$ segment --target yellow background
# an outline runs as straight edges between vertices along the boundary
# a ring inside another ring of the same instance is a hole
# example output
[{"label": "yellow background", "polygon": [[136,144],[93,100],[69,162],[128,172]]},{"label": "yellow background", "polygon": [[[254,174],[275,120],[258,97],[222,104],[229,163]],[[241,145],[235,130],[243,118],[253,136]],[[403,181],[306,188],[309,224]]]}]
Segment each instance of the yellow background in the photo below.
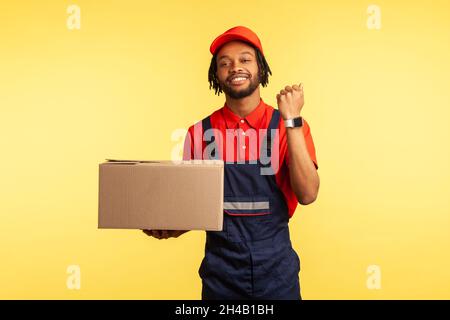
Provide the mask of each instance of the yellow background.
[{"label": "yellow background", "polygon": [[[181,1],[47,1],[2,1],[0,5],[0,178],[0,298],[55,299],[200,299],[201,283],[197,273],[203,253],[205,234],[199,231],[190,232],[177,239],[156,240],[134,230],[97,230],[98,164],[107,158],[169,159],[176,141],[170,140],[174,129],[187,127],[223,105],[224,96],[217,97],[208,89],[207,74],[210,61],[209,45],[218,34],[236,25],[247,25],[259,35],[273,74],[261,97],[276,108],[275,94],[285,85],[304,82],[306,104],[302,112],[310,125],[316,148],[321,182],[318,199],[311,205],[298,208],[291,222],[292,241],[300,256],[302,296],[306,299],[450,299],[450,293],[450,143],[450,78],[450,4],[447,0],[409,1]],[[67,7],[76,3],[81,9],[81,30],[70,30],[66,27]],[[366,25],[369,4],[381,6],[382,30],[369,30]],[[81,269],[81,290],[69,290],[66,285],[68,265],[79,265]],[[369,290],[366,285],[368,265],[378,265],[381,270],[381,290]]]}]

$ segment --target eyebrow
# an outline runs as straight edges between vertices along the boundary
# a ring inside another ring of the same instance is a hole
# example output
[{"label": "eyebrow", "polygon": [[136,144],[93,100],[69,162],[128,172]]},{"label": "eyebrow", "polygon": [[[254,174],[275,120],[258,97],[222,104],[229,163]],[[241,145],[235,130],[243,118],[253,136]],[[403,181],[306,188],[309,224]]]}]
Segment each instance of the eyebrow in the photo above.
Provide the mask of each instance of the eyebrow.
[{"label": "eyebrow", "polygon": [[[254,55],[250,52],[248,51],[244,51],[239,54],[249,54],[253,56]],[[219,56],[218,61],[224,58],[228,58],[226,57],[230,58],[229,57],[228,55],[224,55],[220,57]]]}]

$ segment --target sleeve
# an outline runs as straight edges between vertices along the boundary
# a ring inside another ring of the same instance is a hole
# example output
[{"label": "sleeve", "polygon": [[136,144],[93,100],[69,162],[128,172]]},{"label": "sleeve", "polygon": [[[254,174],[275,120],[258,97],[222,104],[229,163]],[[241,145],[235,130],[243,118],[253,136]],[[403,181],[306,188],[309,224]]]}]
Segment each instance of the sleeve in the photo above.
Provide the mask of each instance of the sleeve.
[{"label": "sleeve", "polygon": [[192,160],[193,158],[193,147],[191,129],[192,128],[191,126],[186,134],[186,136],[184,141],[183,156],[183,160]]},{"label": "sleeve", "polygon": [[189,128],[185,138],[183,152],[183,160],[187,160],[202,159],[203,157],[202,155],[204,147],[202,136],[203,136],[203,133],[201,121],[200,121]]},{"label": "sleeve", "polygon": [[[306,145],[309,155],[315,166],[316,170],[318,169],[318,165],[315,148],[313,138],[312,136],[310,127],[306,120],[303,117],[303,132],[306,144]],[[286,154],[286,163],[288,167],[289,165],[289,152],[287,149]]]}]

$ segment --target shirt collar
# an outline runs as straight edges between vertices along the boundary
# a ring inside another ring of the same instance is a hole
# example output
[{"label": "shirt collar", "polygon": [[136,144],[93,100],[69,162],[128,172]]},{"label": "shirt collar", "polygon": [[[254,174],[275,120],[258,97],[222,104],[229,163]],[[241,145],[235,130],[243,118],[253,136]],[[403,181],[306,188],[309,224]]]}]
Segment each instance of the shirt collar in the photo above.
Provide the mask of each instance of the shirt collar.
[{"label": "shirt collar", "polygon": [[[256,108],[249,114],[243,118],[252,128],[256,129],[260,129],[262,124],[262,120],[266,110],[266,106],[262,98],[260,98],[260,102]],[[227,128],[236,128],[242,118],[236,114],[229,108],[225,101],[224,107],[222,108]]]}]

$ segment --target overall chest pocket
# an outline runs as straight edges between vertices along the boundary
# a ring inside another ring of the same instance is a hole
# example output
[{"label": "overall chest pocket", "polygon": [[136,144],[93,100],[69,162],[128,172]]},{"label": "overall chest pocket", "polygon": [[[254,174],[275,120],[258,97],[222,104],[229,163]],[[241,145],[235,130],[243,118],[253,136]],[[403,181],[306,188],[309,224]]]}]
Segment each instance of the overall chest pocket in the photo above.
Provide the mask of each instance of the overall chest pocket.
[{"label": "overall chest pocket", "polygon": [[273,213],[270,198],[266,196],[251,195],[253,196],[224,196],[224,220],[226,227],[228,240],[236,242],[245,241],[253,241],[265,239],[271,237],[271,231],[273,228]]}]

